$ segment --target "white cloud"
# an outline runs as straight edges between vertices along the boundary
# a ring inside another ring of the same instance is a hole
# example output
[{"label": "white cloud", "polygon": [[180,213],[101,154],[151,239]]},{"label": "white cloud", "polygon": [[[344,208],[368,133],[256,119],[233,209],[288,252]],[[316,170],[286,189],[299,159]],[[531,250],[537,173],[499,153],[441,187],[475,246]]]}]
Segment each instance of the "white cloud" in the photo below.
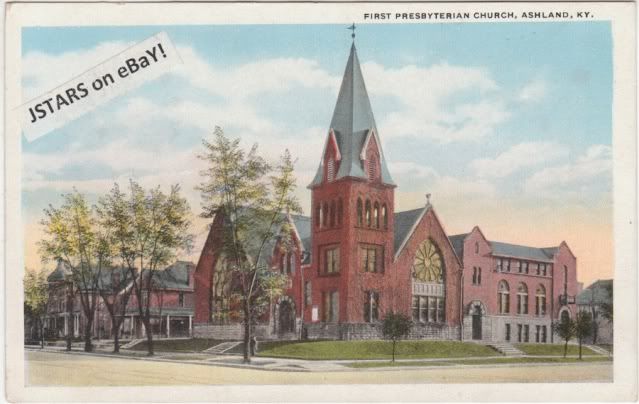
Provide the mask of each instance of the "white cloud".
[{"label": "white cloud", "polygon": [[479,177],[485,177],[502,178],[514,173],[522,169],[537,166],[567,156],[568,150],[563,146],[559,144],[551,142],[526,142],[514,146],[494,158],[487,158],[477,159],[471,162],[470,166]]},{"label": "white cloud", "polygon": [[66,52],[55,55],[37,51],[27,52],[22,59],[23,101],[26,101],[50,90],[78,75],[92,68],[134,44],[133,42],[113,41],[115,42],[103,42],[92,48],[82,50]]},{"label": "white cloud", "polygon": [[539,79],[535,79],[524,86],[519,93],[517,99],[521,102],[537,102],[543,99],[547,92],[547,83],[543,80]]},{"label": "white cloud", "polygon": [[591,145],[582,156],[578,157],[574,163],[546,168],[534,174],[525,182],[524,187],[528,193],[543,194],[549,196],[560,197],[566,195],[578,196],[583,197],[588,190],[598,185],[602,185],[606,188],[609,188],[606,182],[597,181],[604,175],[610,175],[612,171],[612,147],[605,145]]},{"label": "white cloud", "polygon": [[480,68],[454,66],[444,63],[427,67],[407,66],[397,69],[387,68],[371,61],[362,66],[370,93],[375,96],[391,96],[403,108],[387,115],[380,122],[380,129],[386,137],[423,136],[442,143],[470,140],[479,140],[494,133],[495,127],[507,120],[510,114],[499,97],[499,88],[488,72]]}]

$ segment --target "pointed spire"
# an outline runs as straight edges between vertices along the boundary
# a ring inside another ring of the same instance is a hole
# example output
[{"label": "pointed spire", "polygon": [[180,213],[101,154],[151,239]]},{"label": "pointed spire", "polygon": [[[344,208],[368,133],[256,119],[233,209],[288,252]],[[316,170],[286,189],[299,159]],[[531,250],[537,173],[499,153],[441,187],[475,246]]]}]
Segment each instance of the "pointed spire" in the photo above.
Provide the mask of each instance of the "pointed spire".
[{"label": "pointed spire", "polygon": [[331,122],[331,128],[343,136],[348,136],[354,133],[371,129],[376,130],[374,117],[361,70],[356,48],[353,42],[351,49]]},{"label": "pointed spire", "polygon": [[[385,161],[369,97],[367,92],[354,41],[353,40],[330,126],[335,137],[341,158],[336,179],[347,177],[368,178],[363,165],[363,160],[359,157],[363,154],[362,150],[367,143],[367,139],[371,136],[375,136],[380,155],[381,175],[382,182],[389,185],[394,185]],[[310,188],[323,183],[323,165],[324,153],[317,172]],[[348,28],[354,29],[354,25]]]}]

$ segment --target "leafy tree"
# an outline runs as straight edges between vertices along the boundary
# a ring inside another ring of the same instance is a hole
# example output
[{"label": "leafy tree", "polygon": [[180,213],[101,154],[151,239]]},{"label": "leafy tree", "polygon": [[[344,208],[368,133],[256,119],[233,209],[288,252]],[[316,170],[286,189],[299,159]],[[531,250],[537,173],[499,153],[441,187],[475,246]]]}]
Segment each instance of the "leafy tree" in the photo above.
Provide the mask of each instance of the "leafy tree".
[{"label": "leafy tree", "polygon": [[566,358],[567,354],[568,344],[571,339],[575,336],[575,328],[574,323],[569,316],[562,317],[561,320],[558,322],[553,323],[552,327],[554,332],[562,339],[565,341],[564,348],[564,353],[563,357]]},{"label": "leafy tree", "polygon": [[608,294],[609,300],[608,302],[604,302],[601,306],[601,313],[603,317],[613,323],[613,286],[612,282],[605,284],[604,288]]},{"label": "leafy tree", "polygon": [[46,314],[49,294],[48,289],[47,275],[45,271],[26,270],[23,282],[24,286],[24,292],[25,316],[28,315],[35,320],[38,333],[41,343],[41,347],[44,347],[44,318]]},{"label": "leafy tree", "polygon": [[269,270],[268,260],[269,248],[278,237],[282,246],[290,242],[291,232],[287,230],[287,216],[282,212],[301,213],[300,205],[293,193],[296,187],[292,158],[287,150],[274,168],[259,155],[255,144],[248,152],[239,147],[239,139],[229,140],[220,127],[215,127],[213,141],[203,140],[204,153],[198,156],[209,165],[202,173],[203,181],[197,189],[201,192],[203,204],[202,217],[211,218],[219,214],[223,215],[222,253],[226,260],[227,270],[231,271],[240,299],[243,325],[244,362],[250,362],[250,345],[252,326],[270,303],[283,289],[283,278]]},{"label": "leafy tree", "polygon": [[101,278],[101,284],[99,288],[99,293],[110,317],[111,323],[111,330],[114,341],[113,353],[120,353],[120,331],[133,288],[129,287],[134,274],[125,268],[116,267],[106,270],[108,276]]},{"label": "leafy tree", "polygon": [[[168,194],[161,191],[159,187],[146,191],[132,179],[128,195],[121,191],[117,183],[106,196],[101,198],[97,210],[101,223],[109,232],[109,241],[120,264],[124,267],[131,284],[130,293],[135,294],[139,316],[145,327],[149,355],[154,355],[151,316],[151,302],[157,291],[157,273],[174,260],[179,251],[191,249],[193,236],[189,233],[191,212],[187,201],[181,196],[179,185],[173,185]],[[125,311],[128,298],[125,294],[120,294],[114,311],[119,308],[120,312]]]},{"label": "leafy tree", "polygon": [[[39,242],[40,252],[43,262],[54,259],[69,268],[70,272],[69,286],[70,290],[67,294],[67,311],[72,312],[72,293],[79,293],[81,305],[86,319],[84,334],[85,342],[84,350],[88,352],[93,351],[92,338],[92,331],[95,311],[98,299],[99,280],[103,269],[110,266],[112,256],[107,233],[98,220],[94,208],[90,207],[84,195],[75,191],[63,195],[63,205],[57,208],[51,205],[44,212],[46,217],[41,221],[46,237]],[[67,344],[71,343],[68,332]]]},{"label": "leafy tree", "polygon": [[384,318],[382,326],[383,337],[392,341],[392,362],[395,362],[396,343],[407,336],[411,331],[413,324],[411,319],[406,315],[399,313],[389,312]]},{"label": "leafy tree", "polygon": [[579,311],[575,317],[574,326],[575,337],[577,338],[579,345],[579,359],[582,360],[582,347],[583,341],[587,338],[592,335],[593,330],[593,326],[592,317],[591,313],[587,311]]}]

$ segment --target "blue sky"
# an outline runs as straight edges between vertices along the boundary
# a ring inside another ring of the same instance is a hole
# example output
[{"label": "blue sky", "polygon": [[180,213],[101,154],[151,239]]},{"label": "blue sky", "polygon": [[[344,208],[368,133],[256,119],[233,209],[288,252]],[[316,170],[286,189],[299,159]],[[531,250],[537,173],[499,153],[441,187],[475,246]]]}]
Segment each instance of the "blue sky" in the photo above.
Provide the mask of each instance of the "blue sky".
[{"label": "blue sky", "polygon": [[[609,22],[553,23],[383,24],[361,24],[357,29],[356,44],[390,171],[399,186],[395,196],[400,210],[422,205],[424,192],[432,192],[434,203],[451,233],[470,230],[475,223],[494,232],[493,238],[525,243],[555,243],[575,233],[558,231],[557,225],[593,216],[592,231],[610,230],[612,87],[612,42]],[[246,144],[258,142],[264,153],[273,160],[285,146],[298,158],[299,198],[307,205],[310,196],[305,188],[317,166],[352,39],[343,25],[233,25],[217,26],[30,28],[23,30],[23,98],[46,91],[79,72],[160,31],[166,31],[185,62],[179,69],[143,86],[30,143],[22,140],[25,165],[23,201],[25,226],[34,226],[46,204],[59,202],[59,194],[73,186],[91,195],[106,191],[111,183],[133,177],[148,185],[181,182],[196,214],[200,206],[193,187],[198,183],[196,154],[202,137],[209,135],[216,124],[224,127],[228,135],[241,137]],[[611,257],[592,259],[593,272],[611,273]],[[522,236],[521,226],[528,228],[535,226]]]}]

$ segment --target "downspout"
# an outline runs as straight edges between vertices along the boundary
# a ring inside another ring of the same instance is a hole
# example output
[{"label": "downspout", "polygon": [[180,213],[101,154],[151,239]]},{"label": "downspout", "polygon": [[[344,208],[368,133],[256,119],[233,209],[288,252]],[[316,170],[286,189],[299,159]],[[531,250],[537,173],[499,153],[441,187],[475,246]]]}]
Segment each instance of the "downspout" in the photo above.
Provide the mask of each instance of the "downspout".
[{"label": "downspout", "polygon": [[460,302],[459,306],[460,322],[460,333],[459,340],[463,342],[463,331],[464,325],[463,321],[464,321],[463,317],[464,309],[463,304],[464,300],[463,295],[464,297],[464,290],[463,285],[464,277],[463,266],[460,272]]},{"label": "downspout", "polygon": [[551,281],[551,294],[550,315],[551,323],[549,332],[550,336],[550,342],[554,344],[554,332],[553,328],[554,318],[553,320],[554,312],[554,301],[555,297],[554,292],[554,282],[556,271],[556,266],[554,261],[553,263]]}]

